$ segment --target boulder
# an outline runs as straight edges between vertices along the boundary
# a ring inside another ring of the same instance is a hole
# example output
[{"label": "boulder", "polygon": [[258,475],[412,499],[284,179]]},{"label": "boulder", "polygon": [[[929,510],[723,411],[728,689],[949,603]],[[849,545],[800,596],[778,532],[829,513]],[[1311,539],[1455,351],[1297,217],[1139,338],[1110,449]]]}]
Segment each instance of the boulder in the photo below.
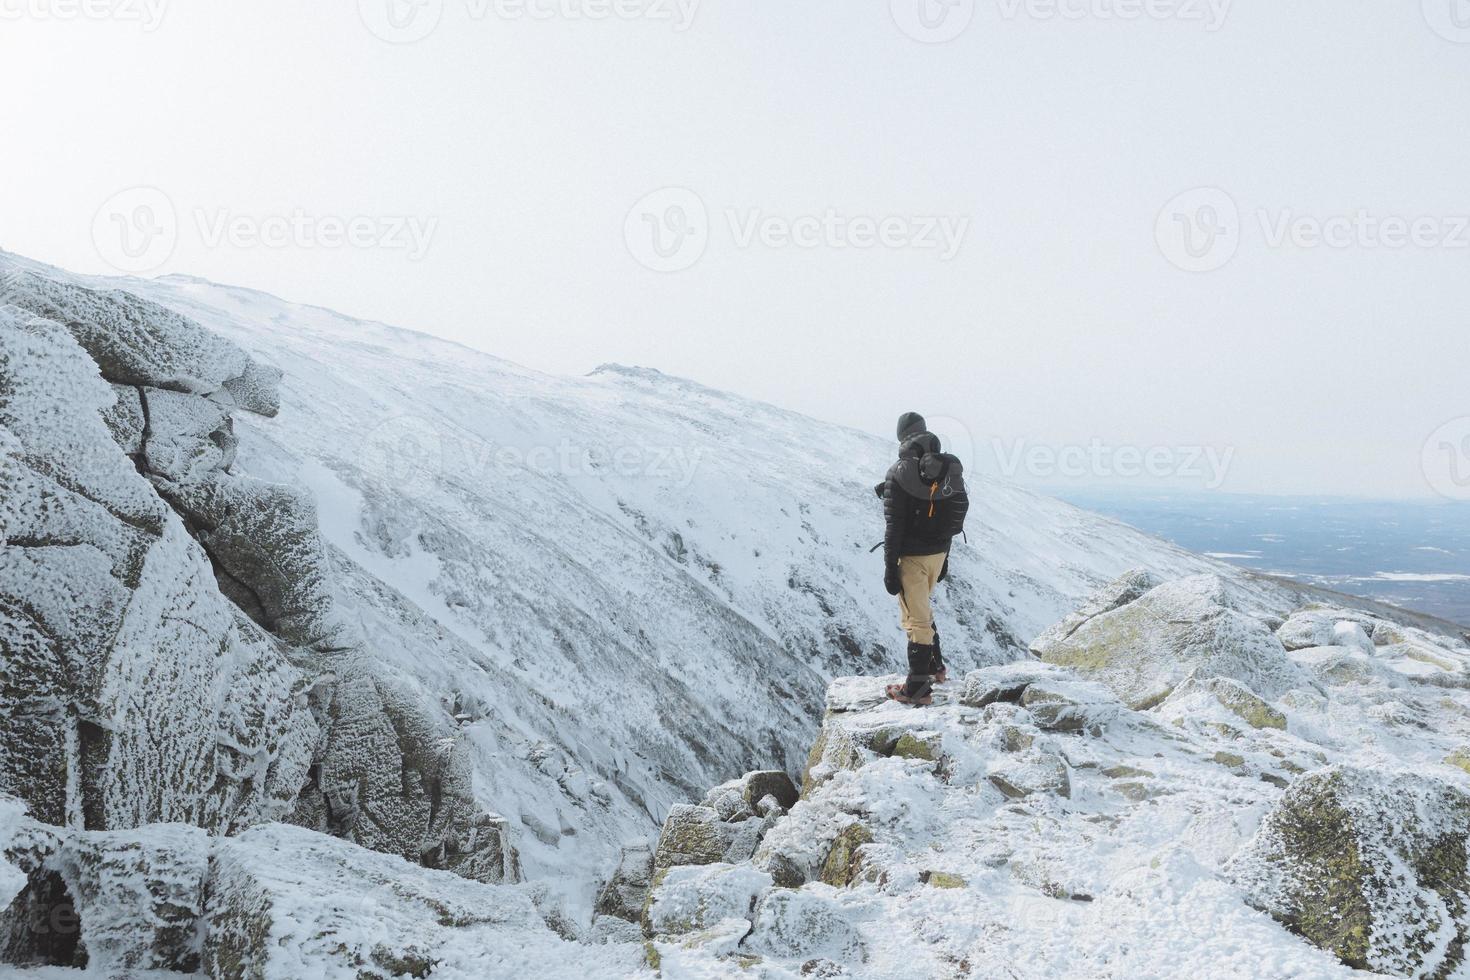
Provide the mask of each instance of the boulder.
[{"label": "boulder", "polygon": [[587,946],[567,940],[548,925],[548,917],[527,888],[480,883],[449,872],[432,870],[334,838],[282,824],[255,827],[240,836],[216,840],[205,909],[204,973],[223,980],[270,980],[287,977],[318,977],[533,976],[553,964],[569,975],[594,975],[601,970],[633,975],[641,958],[636,947]]},{"label": "boulder", "polygon": [[1160,584],[1161,580],[1147,569],[1137,568],[1126,572],[1097,590],[1075,611],[1040,634],[1030,645],[1032,653],[1043,658],[1059,644],[1066,640],[1089,620],[1135,601]]},{"label": "boulder", "polygon": [[654,862],[653,852],[647,843],[640,843],[623,846],[617,869],[599,892],[594,907],[595,915],[613,917],[630,922],[638,922],[647,899],[653,876]]},{"label": "boulder", "polygon": [[838,962],[861,961],[862,945],[857,932],[839,904],[829,897],[807,890],[776,889],[767,893],[756,909],[752,932],[742,945],[758,954],[786,959],[806,960],[819,957]]},{"label": "boulder", "polygon": [[212,471],[188,484],[158,483],[160,493],[191,523],[198,540],[215,563],[220,589],[260,625],[293,646],[327,652],[348,649],[363,640],[336,612],[330,588],[327,559],[318,528],[314,498],[305,490]]},{"label": "boulder", "polygon": [[1042,664],[1024,661],[1016,663],[978,669],[965,676],[959,699],[960,703],[969,707],[984,708],[994,703],[1019,703],[1026,688],[1035,681],[1054,676],[1055,671]]},{"label": "boulder", "polygon": [[661,832],[654,854],[654,874],[678,866],[712,864],[721,861],[731,841],[732,832],[720,819],[718,812],[709,807],[677,804],[672,807]]},{"label": "boulder", "polygon": [[781,812],[789,810],[799,798],[799,792],[789,776],[784,771],[764,770],[751,772],[715,787],[706,796],[701,805],[715,809],[725,821],[745,820],[752,816],[761,815],[761,806],[768,796],[772,798]]},{"label": "boulder", "polygon": [[904,732],[894,742],[891,749],[887,754],[891,757],[919,760],[929,762],[936,762],[940,760],[942,739],[938,732]]},{"label": "boulder", "polygon": [[233,461],[237,444],[231,419],[223,408],[209,399],[165,389],[142,388],[141,401],[146,423],[141,446],[143,464],[149,473],[179,484],[193,483],[216,471],[227,468]]},{"label": "boulder", "polygon": [[843,725],[839,718],[829,713],[810,751],[803,775],[800,797],[804,799],[839,771],[857,769],[864,760],[863,750],[847,727]]},{"label": "boulder", "polygon": [[1286,655],[1285,649],[1262,622],[1231,608],[1224,584],[1217,576],[1203,575],[1159,585],[1139,599],[1087,620],[1065,639],[1049,647],[1043,656],[1048,662],[1071,668],[1086,678],[1102,683],[1129,707],[1140,711],[1158,704],[1192,672],[1198,677],[1227,677],[1241,682],[1262,696],[1275,697],[1294,686],[1310,683]]},{"label": "boulder", "polygon": [[1366,652],[1371,653],[1373,642],[1370,638],[1376,622],[1366,615],[1345,610],[1316,607],[1309,607],[1293,613],[1275,632],[1287,650],[1336,645],[1350,645],[1357,649],[1366,639]]},{"label": "boulder", "polygon": [[1083,732],[1095,736],[1100,735],[1107,725],[1119,715],[1121,705],[1104,686],[1094,683],[1048,679],[1031,684],[1024,691],[1020,702],[1030,713],[1037,727],[1045,731],[1068,732]]},{"label": "boulder", "polygon": [[1019,799],[1035,794],[1047,794],[1065,798],[1070,797],[1070,781],[1068,768],[1063,760],[1053,753],[1038,750],[998,757],[988,774],[988,780],[1008,798]]},{"label": "boulder", "polygon": [[378,850],[489,883],[519,881],[519,862],[505,817],[483,810],[475,797],[470,746],[444,715],[406,683],[384,675],[379,664],[359,655],[342,660],[327,716],[328,735],[297,798],[292,822]]},{"label": "boulder", "polygon": [[858,879],[862,868],[861,851],[862,847],[873,842],[872,832],[859,821],[849,825],[834,838],[820,871],[820,880],[826,884],[835,887],[848,887]]},{"label": "boulder", "polygon": [[774,885],[770,876],[746,865],[738,866],[722,864],[675,867],[663,872],[652,890],[643,921],[645,934],[651,938],[683,935],[713,928],[723,921],[732,919],[745,921],[740,936],[748,932],[758,899]]},{"label": "boulder", "polygon": [[[162,388],[205,396],[246,375],[250,359],[241,349],[180,314],[121,290],[100,291],[8,266],[0,269],[0,306],[11,303],[28,313],[63,325],[96,365],[105,379],[120,384]],[[268,379],[257,374],[260,383]]]},{"label": "boulder", "polygon": [[1283,794],[1248,845],[1228,864],[1227,873],[1243,888],[1252,904],[1352,967],[1403,976],[1448,977],[1462,966],[1470,933],[1470,876],[1467,872],[1467,848],[1470,844],[1470,797],[1446,783],[1421,773],[1401,774],[1334,766],[1300,776]]},{"label": "boulder", "polygon": [[1399,683],[1397,679],[1390,676],[1375,658],[1360,652],[1337,646],[1303,648],[1292,651],[1290,655],[1292,660],[1303,667],[1321,682],[1330,686],[1363,685],[1381,681],[1392,686]]},{"label": "boulder", "polygon": [[4,547],[0,553],[0,772],[8,789],[25,799],[35,817],[58,825],[78,820],[89,830],[121,830],[159,822],[183,822],[220,832],[283,816],[304,779],[319,732],[304,695],[310,681],[285,651],[219,593],[209,559],[121,449],[102,416],[118,405],[117,391],[97,376],[97,367],[62,325],[18,315],[12,308],[0,318],[0,499],[5,499]]},{"label": "boulder", "polygon": [[1237,681],[1218,677],[1199,679],[1192,677],[1175,689],[1168,700],[1170,705],[1178,704],[1180,718],[1199,714],[1189,702],[1196,698],[1207,698],[1221,705],[1237,718],[1252,728],[1285,730],[1288,726],[1285,714],[1254,694],[1249,688]]},{"label": "boulder", "polygon": [[191,973],[200,969],[203,937],[200,927],[209,862],[209,840],[203,831],[181,824],[147,826],[136,830],[70,834],[48,862],[64,879],[80,920],[88,968],[112,976],[139,970],[162,970]]}]

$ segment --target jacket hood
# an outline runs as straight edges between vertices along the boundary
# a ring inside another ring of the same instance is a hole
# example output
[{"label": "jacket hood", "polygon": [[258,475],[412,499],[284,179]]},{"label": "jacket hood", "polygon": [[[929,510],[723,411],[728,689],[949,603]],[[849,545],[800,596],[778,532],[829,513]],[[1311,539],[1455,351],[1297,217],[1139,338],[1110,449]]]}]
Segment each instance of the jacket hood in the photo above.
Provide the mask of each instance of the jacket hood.
[{"label": "jacket hood", "polygon": [[906,412],[899,417],[897,425],[897,439],[901,444],[916,435],[927,431],[927,424],[923,416],[915,412]]}]

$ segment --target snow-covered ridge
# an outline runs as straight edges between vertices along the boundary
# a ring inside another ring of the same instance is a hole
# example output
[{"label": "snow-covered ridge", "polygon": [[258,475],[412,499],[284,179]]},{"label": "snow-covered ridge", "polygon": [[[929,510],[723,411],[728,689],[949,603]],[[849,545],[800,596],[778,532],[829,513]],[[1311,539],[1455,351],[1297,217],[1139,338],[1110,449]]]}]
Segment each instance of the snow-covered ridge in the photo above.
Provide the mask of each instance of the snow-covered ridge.
[{"label": "snow-covered ridge", "polygon": [[597,929],[611,938],[647,940],[646,961],[667,977],[716,976],[721,966],[763,977],[1235,977],[1463,976],[1470,928],[1470,723],[1470,649],[1461,638],[1428,633],[1346,608],[1303,607],[1277,628],[1242,611],[1230,585],[1211,575],[1161,583],[1141,571],[1113,583],[1049,633],[1036,659],[981,669],[941,690],[933,709],[912,710],[883,700],[881,678],[840,678],[829,689],[825,719],[794,806],[740,807],[740,781],[670,814],[657,849],[621,872],[619,897]]},{"label": "snow-covered ridge", "polygon": [[[237,416],[238,472],[310,491],[334,566],[336,597],[369,638],[374,673],[395,676],[447,706],[476,752],[476,791],[485,809],[508,817],[527,877],[577,881],[583,909],[625,840],[651,834],[673,804],[752,766],[795,768],[805,753],[829,677],[885,669],[901,656],[901,638],[870,547],[880,534],[880,513],[871,491],[893,452],[886,441],[646,369],[607,366],[583,378],[550,377],[434,338],[239,289],[172,277],[155,282],[126,281],[127,289],[187,317],[282,371],[280,412],[272,419]],[[962,668],[1008,660],[1099,582],[1141,562],[1173,575],[1224,568],[1120,525],[1002,483],[981,483],[975,521],[940,606],[947,647]]]}]

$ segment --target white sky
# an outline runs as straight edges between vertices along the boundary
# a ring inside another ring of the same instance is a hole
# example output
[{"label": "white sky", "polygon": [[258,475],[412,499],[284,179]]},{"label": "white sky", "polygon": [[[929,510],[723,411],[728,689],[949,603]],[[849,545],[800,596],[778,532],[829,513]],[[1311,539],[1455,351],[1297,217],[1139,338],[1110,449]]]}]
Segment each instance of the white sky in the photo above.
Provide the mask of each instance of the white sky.
[{"label": "white sky", "polygon": [[[593,20],[600,0],[368,0],[358,1],[0,0],[1,247],[83,272],[111,272],[121,253],[111,211],[147,199],[114,194],[143,184],[163,190],[177,242],[137,261],[271,292],[451,338],[539,369],[579,374],[606,360],[647,365],[887,435],[897,413],[913,407],[968,430],[976,466],[995,472],[1016,448],[1115,447],[1209,447],[1230,461],[1224,490],[1428,496],[1424,452],[1470,453],[1470,226],[1470,121],[1470,9],[1463,0],[1301,0],[1062,0],[1065,18],[1044,0],[703,0],[680,31],[678,0],[616,0],[627,15]],[[968,224],[952,259],[933,247],[778,247],[740,238],[752,213],[785,221],[827,213],[894,219],[895,242],[933,215]],[[212,238],[221,215],[256,223],[295,216],[433,222],[426,250],[335,245],[310,228],[283,246]],[[1382,247],[1377,231],[1350,230],[1347,247],[1271,245],[1281,216],[1325,220],[1364,211],[1374,219],[1431,217],[1418,246]],[[1188,197],[1155,225],[1167,201],[1200,186],[1224,189],[1239,225],[1200,260],[1214,271],[1185,272],[1174,215],[1216,198]],[[708,219],[669,261],[689,268],[656,273],[645,215],[675,223],[683,197],[640,198],[667,186],[693,190]],[[415,43],[387,44],[364,25],[385,25],[390,1],[410,31],[440,19]],[[904,33],[921,1],[951,41],[924,44]],[[1109,482],[1111,454],[1089,451],[1086,481]],[[1034,463],[1011,475],[1051,485],[1068,482]],[[1206,463],[1181,486],[1213,483]]]}]

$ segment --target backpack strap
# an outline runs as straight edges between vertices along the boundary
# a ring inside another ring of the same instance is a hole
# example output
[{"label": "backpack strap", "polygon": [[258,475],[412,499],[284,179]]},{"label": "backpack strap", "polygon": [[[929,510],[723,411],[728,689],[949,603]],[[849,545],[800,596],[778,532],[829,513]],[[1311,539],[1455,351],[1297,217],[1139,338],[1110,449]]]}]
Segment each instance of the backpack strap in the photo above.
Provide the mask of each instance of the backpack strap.
[{"label": "backpack strap", "polygon": [[931,482],[929,494],[929,504],[928,517],[932,519],[935,515],[935,499],[942,482],[946,476],[950,465],[950,460],[946,455],[942,460],[941,468],[935,479]]}]

